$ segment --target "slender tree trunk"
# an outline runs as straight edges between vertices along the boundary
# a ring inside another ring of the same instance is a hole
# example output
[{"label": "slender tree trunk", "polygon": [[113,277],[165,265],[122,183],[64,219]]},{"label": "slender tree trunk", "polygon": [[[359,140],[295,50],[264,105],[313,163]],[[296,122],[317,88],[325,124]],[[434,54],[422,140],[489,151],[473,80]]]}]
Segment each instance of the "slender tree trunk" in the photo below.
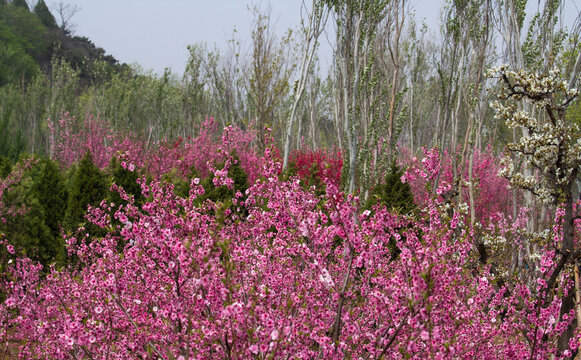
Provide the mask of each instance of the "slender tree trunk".
[{"label": "slender tree trunk", "polygon": [[410,138],[409,143],[410,149],[410,153],[413,154],[415,153],[414,144],[414,133],[413,129],[414,121],[414,109],[415,103],[414,105],[414,100],[415,82],[412,81],[412,83],[410,93],[410,101],[411,105],[410,107],[409,128],[409,134]]},{"label": "slender tree trunk", "polygon": [[395,105],[397,93],[397,89],[400,67],[399,49],[400,45],[400,38],[403,28],[405,17],[405,0],[401,0],[401,12],[399,1],[393,6],[395,25],[394,30],[395,34],[393,44],[389,41],[392,37],[388,37],[389,49],[394,68],[391,88],[389,112],[388,135],[391,149],[393,148],[395,139],[393,137],[395,114]]},{"label": "slender tree trunk", "polygon": [[[576,319],[578,326],[581,324],[581,288],[579,272],[579,265],[577,260],[573,260],[575,261],[574,270],[575,292],[575,305]],[[574,359],[578,360],[581,359],[581,352],[578,352]],[[581,338],[578,342],[578,345],[581,345]]]},{"label": "slender tree trunk", "polygon": [[315,103],[313,94],[312,93],[310,94],[311,102],[309,112],[310,117],[311,131],[312,143],[313,151],[317,149],[316,139],[315,126],[315,109],[316,105]]},{"label": "slender tree trunk", "polygon": [[[283,160],[283,169],[286,169],[290,152],[292,130],[297,114],[297,110],[305,88],[307,78],[312,62],[314,53],[317,47],[317,40],[325,26],[329,12],[324,8],[317,9],[318,5],[316,0],[312,0],[312,11],[309,17],[309,25],[307,29],[303,29],[305,32],[305,41],[304,50],[301,63],[299,70],[299,78],[295,84],[295,90],[293,103],[289,120],[287,123],[284,149]],[[301,124],[299,124],[297,138],[297,147],[300,147],[300,136]]]},{"label": "slender tree trunk", "polygon": [[296,148],[299,149],[301,148],[302,144],[302,130],[303,120],[303,116],[299,116],[301,117],[298,117],[297,127],[296,142]]}]

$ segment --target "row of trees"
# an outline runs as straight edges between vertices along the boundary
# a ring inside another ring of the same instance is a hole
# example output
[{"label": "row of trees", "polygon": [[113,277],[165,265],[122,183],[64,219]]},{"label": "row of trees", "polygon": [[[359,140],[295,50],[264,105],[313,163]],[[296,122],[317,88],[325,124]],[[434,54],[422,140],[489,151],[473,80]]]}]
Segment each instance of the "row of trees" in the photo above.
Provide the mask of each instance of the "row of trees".
[{"label": "row of trees", "polygon": [[50,117],[56,119],[76,102],[83,89],[97,82],[103,82],[110,78],[111,74],[129,70],[128,66],[118,64],[117,60],[95,45],[86,37],[74,36],[70,30],[69,18],[73,9],[61,3],[57,9],[59,20],[57,21],[43,0],[38,1],[33,8],[29,8],[26,1],[0,1],[0,155],[16,159],[21,151],[41,153],[47,150],[43,135],[46,131],[46,119]]},{"label": "row of trees", "polygon": [[[389,166],[390,161],[380,155],[386,148],[392,155],[398,141],[415,153],[421,145],[460,149],[457,163],[463,164],[472,157],[472,144],[480,149],[490,142],[499,147],[522,136],[519,128],[512,131],[495,121],[487,105],[492,100],[486,89],[493,86],[482,73],[494,63],[505,62],[513,68],[545,72],[557,66],[574,87],[579,69],[578,22],[566,27],[561,18],[565,1],[545,1],[529,22],[525,22],[527,6],[524,1],[450,1],[441,9],[442,23],[437,40],[430,36],[426,26],[415,21],[410,3],[406,1],[318,1],[302,4],[302,24],[279,39],[266,13],[253,9],[254,24],[248,52],[240,39],[231,40],[225,52],[199,44],[189,46],[189,57],[183,78],[170,73],[158,75],[138,69],[111,71],[106,62],[95,61],[83,69],[54,57],[48,72],[33,77],[30,81],[2,87],[0,155],[16,157],[20,151],[47,152],[47,118],[56,119],[65,110],[82,119],[89,114],[111,120],[117,128],[129,130],[154,142],[166,137],[193,135],[195,124],[212,115],[223,125],[232,124],[245,128],[253,125],[260,133],[267,125],[282,149],[285,168],[291,151],[304,146],[342,149],[345,157],[343,174],[349,177],[346,187],[361,190]],[[317,48],[324,31],[329,38],[335,34],[333,61],[326,74],[321,71]]]},{"label": "row of trees", "polygon": [[[122,133],[116,133],[110,122],[85,122],[81,131],[75,128],[76,120],[65,117],[59,123],[61,130],[59,134],[52,133],[51,153],[54,160],[43,157],[28,158],[23,154],[15,164],[8,158],[0,156],[0,232],[25,255],[40,262],[46,268],[54,262],[59,267],[66,265],[63,236],[74,236],[80,226],[93,237],[102,236],[104,232],[87,220],[87,210],[89,206],[96,207],[104,200],[109,204],[123,205],[127,203],[116,190],[120,186],[136,205],[145,200],[137,181],[140,176],[150,180],[156,179],[174,185],[176,195],[187,197],[191,180],[197,177],[205,190],[204,194],[199,196],[199,203],[209,199],[224,206],[222,211],[232,206],[231,199],[237,191],[244,193],[249,183],[256,181],[255,177],[246,175],[255,173],[262,164],[251,143],[256,143],[256,133],[235,128],[225,129],[222,138],[216,136],[217,124],[209,120],[200,130],[197,137],[162,143],[148,150],[143,148],[144,142],[133,136]],[[341,165],[341,154],[321,151],[293,152],[290,167],[285,173],[286,178],[297,175],[304,180],[304,188],[316,187],[318,193],[324,192],[324,181],[339,184]],[[233,180],[232,189],[218,185],[213,179],[213,171],[222,171]]]},{"label": "row of trees", "polygon": [[[3,216],[3,220],[0,224],[0,231],[25,255],[38,261],[46,267],[54,262],[61,267],[65,262],[65,245],[62,234],[74,232],[82,225],[94,230],[90,225],[86,225],[87,206],[97,206],[103,199],[118,200],[109,193],[109,186],[112,181],[122,184],[130,190],[134,188],[137,176],[131,177],[124,173],[115,161],[105,172],[98,168],[93,162],[92,156],[88,151],[78,165],[63,172],[59,164],[46,158],[41,160],[23,159],[14,166],[14,170],[7,173],[4,177],[11,173],[22,173],[18,182],[2,195],[3,207],[21,209],[20,216]],[[3,262],[1,267],[5,269],[7,263]]]}]

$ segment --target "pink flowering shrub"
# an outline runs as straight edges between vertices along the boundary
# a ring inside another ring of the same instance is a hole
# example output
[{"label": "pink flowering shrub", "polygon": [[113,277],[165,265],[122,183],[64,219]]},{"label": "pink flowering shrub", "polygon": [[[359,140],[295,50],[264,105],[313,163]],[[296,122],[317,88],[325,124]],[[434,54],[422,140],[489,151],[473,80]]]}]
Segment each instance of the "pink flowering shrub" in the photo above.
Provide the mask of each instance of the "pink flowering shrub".
[{"label": "pink flowering shrub", "polygon": [[242,167],[249,176],[249,181],[253,181],[258,177],[261,158],[255,151],[252,145],[256,140],[257,132],[252,129],[246,131],[230,126],[223,130],[221,138],[217,138],[218,130],[217,124],[211,117],[201,124],[197,136],[185,138],[181,137],[174,141],[165,140],[152,144],[148,150],[146,143],[128,134],[113,131],[108,122],[90,117],[80,124],[68,114],[64,114],[57,124],[49,122],[51,133],[51,156],[67,168],[82,158],[87,150],[91,151],[96,165],[102,169],[109,165],[112,157],[122,156],[125,162],[139,168],[143,168],[150,174],[157,178],[175,169],[180,176],[185,177],[190,173],[193,167],[200,176],[205,177],[209,172],[208,166],[224,161],[229,154],[236,153]]},{"label": "pink flowering shrub", "polygon": [[[313,150],[309,148],[301,148],[303,149],[292,151],[290,161],[296,170],[297,174],[301,180],[307,180],[313,175],[322,182],[330,182],[337,186],[339,186],[341,175],[342,163],[342,155],[340,150],[334,149],[335,150],[321,149]],[[316,173],[312,174],[313,168]]]},{"label": "pink flowering shrub", "polygon": [[96,119],[91,116],[80,123],[73,117],[70,114],[66,113],[55,123],[49,120],[50,138],[50,154],[52,158],[60,162],[64,168],[67,168],[81,159],[87,151],[91,151],[95,165],[102,169],[108,166],[112,157],[119,153],[125,153],[137,167],[143,167],[143,144],[129,136],[124,136],[112,130],[109,123],[100,119]]},{"label": "pink flowering shrub", "polygon": [[[0,305],[0,337],[17,346],[20,357],[30,359],[152,359],[310,358],[333,359],[355,358],[394,359],[510,359],[521,358],[544,359],[556,355],[554,339],[566,324],[556,321],[561,300],[543,295],[543,277],[534,290],[519,283],[495,287],[494,276],[487,267],[474,267],[473,234],[465,220],[467,215],[447,208],[438,195],[451,184],[442,181],[416,220],[388,213],[385,208],[359,213],[358,198],[339,192],[337,186],[328,181],[325,195],[317,196],[303,189],[297,180],[283,181],[279,178],[281,167],[270,148],[260,163],[260,178],[244,194],[236,193],[231,203],[246,209],[247,215],[226,210],[221,218],[214,215],[217,204],[207,201],[200,206],[196,201],[204,192],[197,178],[192,179],[188,198],[175,196],[172,184],[140,180],[146,201],[139,209],[122,189],[116,189],[127,204],[116,207],[105,201],[89,212],[88,219],[108,232],[103,238],[87,239],[81,229],[76,236],[67,238],[69,254],[78,260],[63,270],[53,268],[42,278],[40,266],[26,259],[16,259],[2,288],[7,299]],[[428,152],[421,175],[425,182],[431,182],[442,168],[435,152]],[[548,250],[539,262],[543,274],[550,274],[555,265]],[[217,185],[229,185],[226,173],[213,169]],[[396,240],[400,254],[394,260],[388,243]],[[553,229],[557,238],[560,228]],[[126,245],[119,251],[119,242]]]},{"label": "pink flowering shrub", "polygon": [[[454,179],[452,156],[448,151],[444,151],[441,157],[437,148],[429,149],[423,149],[425,157],[421,162],[414,156],[403,161],[409,163],[407,172],[403,177],[410,185],[417,205],[425,205],[430,196],[430,191],[434,191],[440,196],[451,190],[462,191],[463,202],[469,202],[469,196],[467,183],[470,179],[468,161],[458,169],[460,179]],[[492,150],[489,146],[485,151],[474,150],[472,181],[474,185],[475,206],[476,219],[483,224],[497,218],[499,213],[507,214],[511,204],[511,193],[508,187],[508,180],[497,175],[500,168],[499,158],[493,154]],[[425,175],[431,171],[437,174],[430,182]],[[427,159],[434,159],[434,164],[430,165]]]}]

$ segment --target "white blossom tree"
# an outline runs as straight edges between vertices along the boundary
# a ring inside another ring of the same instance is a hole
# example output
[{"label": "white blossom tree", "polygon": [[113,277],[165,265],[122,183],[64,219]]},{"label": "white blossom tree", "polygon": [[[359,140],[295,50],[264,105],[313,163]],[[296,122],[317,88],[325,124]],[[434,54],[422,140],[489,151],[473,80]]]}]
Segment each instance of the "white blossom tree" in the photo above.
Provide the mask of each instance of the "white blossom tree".
[{"label": "white blossom tree", "polygon": [[[566,108],[578,97],[578,90],[569,88],[569,82],[562,80],[558,69],[551,70],[547,75],[521,70],[517,72],[508,70],[507,65],[490,69],[488,76],[498,78],[502,86],[498,94],[498,99],[490,105],[496,110],[496,118],[504,120],[509,128],[521,127],[526,130],[518,141],[507,145],[508,149],[515,157],[506,156],[503,160],[505,166],[499,174],[509,179],[512,186],[529,191],[545,203],[563,207],[564,212],[562,241],[558,254],[560,258],[547,283],[546,292],[551,291],[557,284],[558,277],[568,268],[568,264],[574,263],[576,268],[581,250],[581,246],[576,248],[574,242],[575,234],[573,208],[574,203],[573,189],[581,164],[581,133],[578,123],[566,120]],[[559,339],[559,350],[567,349],[577,325],[574,321]],[[574,309],[573,291],[564,297],[560,313],[561,317]],[[537,170],[525,173],[515,170],[514,160],[523,162],[525,168]],[[529,102],[530,111],[523,110],[518,107],[519,100]],[[581,323],[581,309],[577,308],[577,322]],[[577,280],[576,293],[579,298],[579,285]]]}]

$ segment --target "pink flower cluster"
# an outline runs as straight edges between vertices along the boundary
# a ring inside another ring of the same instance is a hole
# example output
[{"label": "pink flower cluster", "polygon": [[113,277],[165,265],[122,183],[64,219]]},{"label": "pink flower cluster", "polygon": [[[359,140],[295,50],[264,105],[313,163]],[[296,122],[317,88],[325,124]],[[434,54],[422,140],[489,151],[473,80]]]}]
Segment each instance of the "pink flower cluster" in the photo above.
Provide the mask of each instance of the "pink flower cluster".
[{"label": "pink flower cluster", "polygon": [[209,174],[211,166],[225,160],[230,155],[236,154],[242,167],[249,176],[249,181],[253,182],[259,172],[261,158],[252,146],[256,141],[257,132],[253,130],[243,130],[231,126],[224,129],[220,139],[217,124],[211,117],[201,124],[197,136],[179,139],[173,142],[165,140],[158,143],[147,143],[134,137],[130,134],[126,135],[114,131],[106,121],[90,117],[81,123],[68,114],[64,114],[57,123],[49,122],[51,150],[51,157],[59,161],[63,167],[67,168],[82,158],[87,150],[92,153],[95,164],[102,169],[108,166],[112,158],[121,156],[128,167],[143,168],[150,174],[158,178],[174,169],[183,177],[187,176],[194,167],[200,177],[204,177]]},{"label": "pink flower cluster", "polygon": [[340,151],[335,149],[336,150],[319,149],[315,150],[308,148],[302,148],[291,153],[291,162],[295,165],[298,176],[305,181],[310,175],[311,167],[316,163],[316,176],[323,182],[330,182],[337,186],[339,186],[341,175],[342,163],[342,155]]},{"label": "pink flower cluster", "polygon": [[469,205],[474,206],[477,220],[483,224],[493,221],[501,214],[509,214],[511,202],[511,193],[508,187],[509,181],[497,175],[500,168],[500,158],[495,155],[491,147],[487,147],[485,151],[474,150],[473,169],[470,177],[468,159],[466,159],[466,163],[457,165],[457,178],[454,177],[454,159],[457,155],[444,150],[441,156],[438,148],[428,149],[423,149],[425,156],[420,162],[415,156],[402,160],[410,166],[402,179],[410,183],[416,204],[424,206],[431,195],[432,191],[440,195],[444,194],[457,185],[456,191],[460,191],[464,202],[469,202],[469,196],[467,182],[472,181],[475,191],[475,203]]},{"label": "pink flower cluster", "polygon": [[[15,259],[3,287],[7,298],[0,307],[0,337],[15,345],[21,358],[40,359],[147,359],[304,358],[339,359],[349,358],[398,359],[501,359],[562,357],[555,349],[555,339],[573,317],[558,322],[560,298],[539,297],[544,285],[542,275],[533,290],[517,280],[499,287],[487,267],[475,267],[473,234],[464,214],[447,209],[436,193],[426,197],[422,214],[414,219],[391,214],[384,208],[360,214],[358,198],[341,192],[329,181],[324,195],[318,196],[301,188],[298,179],[280,180],[280,165],[269,148],[253,176],[257,179],[244,195],[237,193],[235,203],[247,212],[228,213],[219,219],[211,201],[199,206],[196,198],[205,191],[194,178],[187,199],[175,195],[170,184],[139,179],[148,201],[139,208],[119,189],[130,204],[113,208],[106,202],[90,210],[87,218],[108,231],[105,237],[90,239],[81,233],[67,240],[69,254],[77,260],[65,269],[50,268],[44,277],[40,266],[27,259]],[[427,184],[444,168],[436,150],[427,152],[422,169],[412,170]],[[541,261],[548,275],[555,264],[549,250]],[[218,149],[235,147],[230,128]],[[440,194],[450,183],[444,179],[439,184]],[[214,174],[221,181],[228,182],[227,173]]]}]

